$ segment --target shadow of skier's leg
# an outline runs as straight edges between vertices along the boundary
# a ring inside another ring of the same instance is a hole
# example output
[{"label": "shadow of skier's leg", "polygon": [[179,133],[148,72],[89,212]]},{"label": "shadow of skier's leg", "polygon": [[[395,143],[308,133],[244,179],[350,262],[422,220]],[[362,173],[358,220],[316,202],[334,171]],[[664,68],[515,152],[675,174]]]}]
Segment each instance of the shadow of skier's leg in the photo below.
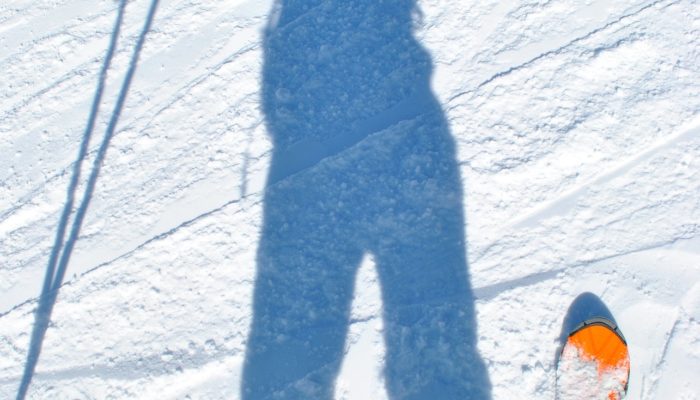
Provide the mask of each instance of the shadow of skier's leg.
[{"label": "shadow of skier's leg", "polygon": [[333,399],[335,379],[341,365],[351,303],[355,272],[362,254],[343,241],[343,236],[338,236],[334,225],[327,222],[329,217],[321,209],[309,205],[312,188],[303,185],[280,196],[268,195],[265,226],[258,253],[258,268],[254,297],[254,315],[247,348],[241,395],[243,399],[258,400],[274,398],[291,399]]},{"label": "shadow of skier's leg", "polygon": [[387,349],[386,368],[387,388],[391,399],[490,399],[490,383],[484,363],[476,348],[476,324],[473,305],[465,275],[461,270],[464,266],[458,259],[442,256],[446,253],[454,254],[456,246],[442,239],[424,237],[421,252],[403,256],[399,247],[378,257],[384,302],[385,336]]},{"label": "shadow of skier's leg", "polygon": [[460,399],[490,399],[491,387],[485,365],[476,347],[477,331],[473,296],[469,280],[465,245],[462,188],[451,138],[441,113],[437,110],[417,118],[396,132],[400,139],[383,165],[383,173],[373,181],[390,183],[378,193],[393,194],[392,207],[379,212],[378,219],[393,222],[385,225],[390,228],[378,233],[374,249],[382,288],[387,352],[385,374],[391,399]]}]

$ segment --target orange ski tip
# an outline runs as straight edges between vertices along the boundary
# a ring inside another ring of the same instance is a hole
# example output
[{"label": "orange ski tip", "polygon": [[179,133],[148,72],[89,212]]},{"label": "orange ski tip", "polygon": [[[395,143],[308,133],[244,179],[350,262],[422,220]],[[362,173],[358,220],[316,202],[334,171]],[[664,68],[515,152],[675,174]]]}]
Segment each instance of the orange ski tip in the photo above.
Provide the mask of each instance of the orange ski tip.
[{"label": "orange ski tip", "polygon": [[600,372],[611,369],[629,368],[629,358],[627,344],[613,331],[603,325],[589,325],[571,335],[567,341],[578,349],[583,357],[594,360],[598,363]]},{"label": "orange ski tip", "polygon": [[[603,321],[595,321],[583,324],[569,335],[566,345],[574,353],[568,352],[569,356],[577,357],[587,362],[594,362],[598,372],[598,378],[601,383],[605,381],[617,381],[621,387],[626,388],[629,379],[630,363],[628,348],[626,342],[614,324]],[[617,390],[611,390],[607,396],[608,400],[621,400],[621,393]]]}]

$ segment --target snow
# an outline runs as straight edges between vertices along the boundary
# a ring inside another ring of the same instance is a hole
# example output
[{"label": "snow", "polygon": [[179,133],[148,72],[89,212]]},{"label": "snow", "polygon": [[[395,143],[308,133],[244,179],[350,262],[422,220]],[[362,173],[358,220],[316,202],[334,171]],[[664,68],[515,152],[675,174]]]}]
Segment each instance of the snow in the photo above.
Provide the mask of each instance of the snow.
[{"label": "snow", "polygon": [[[151,398],[240,398],[251,381],[251,346],[274,344],[254,329],[285,329],[292,342],[321,336],[328,348],[307,340],[303,356],[272,359],[294,367],[280,375],[304,372],[303,358],[318,358],[324,367],[292,381],[278,395],[346,399],[423,398],[469,391],[472,398],[515,399],[554,398],[555,362],[565,311],[580,293],[592,292],[606,303],[628,340],[632,365],[628,399],[699,399],[700,385],[695,376],[700,354],[700,8],[694,0],[469,2],[452,0],[421,0],[413,11],[409,1],[249,0],[159,2],[128,92],[121,89],[153,0],[128,0],[76,193],[76,212],[119,95],[126,96],[57,299],[28,394],[35,399]],[[8,0],[0,6],[0,174],[0,398],[14,398],[21,382],[47,265],[121,2],[72,0]],[[272,293],[270,309],[255,302],[255,290]],[[280,281],[266,290],[256,276],[262,275]],[[283,328],[272,316],[289,320]]]}]

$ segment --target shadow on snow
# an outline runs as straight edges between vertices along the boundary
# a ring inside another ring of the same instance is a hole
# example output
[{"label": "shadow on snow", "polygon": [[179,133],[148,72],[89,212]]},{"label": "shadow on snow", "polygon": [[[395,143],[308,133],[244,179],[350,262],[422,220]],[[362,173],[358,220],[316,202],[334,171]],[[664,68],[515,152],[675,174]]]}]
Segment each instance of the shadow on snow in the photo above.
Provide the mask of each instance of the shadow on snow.
[{"label": "shadow on snow", "polygon": [[99,171],[117,124],[135,72],[138,60],[146,35],[150,29],[159,0],[152,0],[146,20],[137,42],[113,111],[92,167],[81,202],[76,209],[67,240],[65,236],[75,201],[75,193],[80,180],[81,167],[87,155],[104,90],[107,74],[115,52],[127,1],[120,0],[117,16],[104,62],[100,71],[98,83],[76,162],[73,166],[73,171],[67,192],[66,202],[60,218],[54,243],[50,256],[39,300],[24,370],[17,395],[18,400],[24,399],[34,374],[54,306],[67,269],[74,246],[79,237],[81,226],[89,205],[99,175]]},{"label": "shadow on snow", "polygon": [[374,255],[381,284],[386,351],[385,372],[386,389],[390,399],[490,399],[491,387],[485,366],[477,350],[477,330],[465,246],[462,184],[455,155],[455,145],[443,112],[430,88],[432,68],[430,57],[413,36],[413,20],[419,15],[413,0],[277,0],[265,31],[262,98],[267,127],[274,145],[264,205],[264,220],[258,252],[252,323],[244,366],[241,394],[242,399],[333,399],[335,380],[342,362],[358,263],[367,252]]}]

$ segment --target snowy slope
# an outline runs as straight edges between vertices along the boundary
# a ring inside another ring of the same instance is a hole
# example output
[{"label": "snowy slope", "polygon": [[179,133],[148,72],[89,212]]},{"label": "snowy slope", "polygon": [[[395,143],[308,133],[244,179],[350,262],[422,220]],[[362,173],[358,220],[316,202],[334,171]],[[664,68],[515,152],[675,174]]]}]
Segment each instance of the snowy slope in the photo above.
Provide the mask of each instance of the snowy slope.
[{"label": "snowy slope", "polygon": [[[475,301],[478,351],[486,366],[493,399],[554,399],[554,363],[562,321],[571,301],[581,292],[593,292],[607,304],[629,341],[632,366],[629,399],[700,399],[700,385],[694,373],[700,363],[700,4],[695,1],[488,1],[420,0],[413,35],[431,57],[432,90],[449,125],[462,184],[468,270]],[[263,97],[264,29],[274,20],[273,1],[160,1],[149,33],[142,32],[152,0],[132,0],[126,5],[76,196],[77,208],[119,95],[126,97],[58,297],[28,398],[238,398],[252,316],[257,249],[263,235],[266,200],[290,186],[310,187],[336,173],[343,165],[382,166],[375,149],[393,149],[411,118],[390,117],[355,140],[335,141],[324,152],[302,145],[275,143],[267,124]],[[0,161],[0,398],[14,398],[23,373],[37,303],[66,196],[120,7],[120,2],[76,0],[6,0],[0,10]],[[335,390],[337,399],[388,398],[383,370],[387,358],[377,255],[369,250],[360,257],[345,355]],[[312,155],[299,167],[289,160],[272,181],[266,182],[273,157],[294,154],[300,147]],[[364,119],[384,98],[344,109],[348,125]],[[360,27],[371,23],[357,0],[345,2],[348,19]],[[130,88],[121,90],[140,37],[145,39]],[[323,21],[324,4],[307,9],[296,18]],[[360,28],[343,32],[349,48],[364,41]],[[336,230],[340,242],[363,239],[358,230]],[[327,187],[329,200],[344,194],[340,185]],[[377,88],[390,84],[388,75],[377,76]],[[314,78],[290,71],[303,85]],[[333,51],[317,50],[333,66]]]}]

